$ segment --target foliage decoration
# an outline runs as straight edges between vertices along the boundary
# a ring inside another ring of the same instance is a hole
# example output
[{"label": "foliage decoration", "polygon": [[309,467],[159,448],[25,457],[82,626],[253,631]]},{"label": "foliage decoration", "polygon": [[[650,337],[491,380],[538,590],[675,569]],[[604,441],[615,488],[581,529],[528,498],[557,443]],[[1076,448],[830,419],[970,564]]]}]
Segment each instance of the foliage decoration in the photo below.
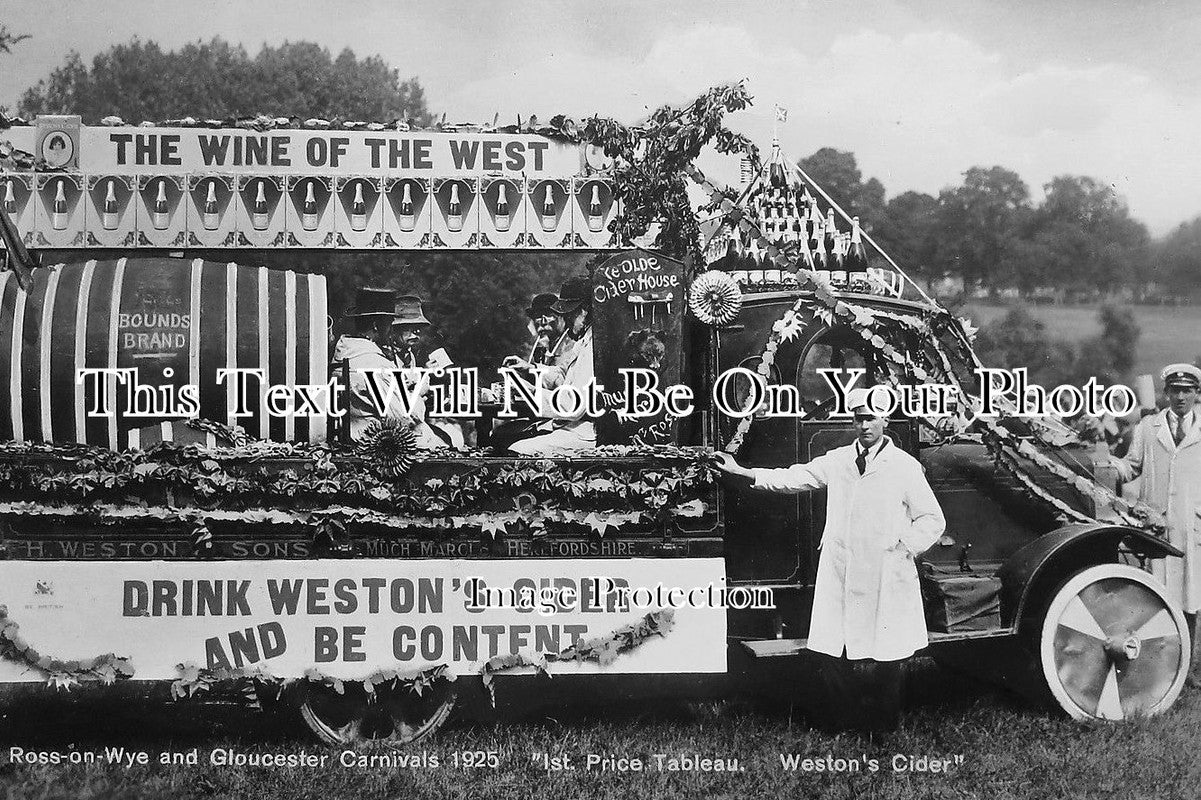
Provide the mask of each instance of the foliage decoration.
[{"label": "foliage decoration", "polygon": [[104,526],[140,522],[175,526],[200,554],[211,550],[215,526],[246,525],[308,529],[315,540],[332,550],[348,551],[351,534],[365,527],[394,534],[409,531],[428,534],[473,529],[493,538],[506,533],[607,532],[632,526],[664,526],[674,519],[714,512],[716,487],[704,448],[607,447],[558,460],[490,456],[468,453],[448,458],[421,451],[413,455],[413,467],[403,478],[384,479],[363,456],[335,452],[325,445],[254,442],[227,449],[162,441],[145,451],[116,451],[76,444],[0,443],[0,517],[27,525],[30,518],[66,518]]},{"label": "foliage decoration", "polygon": [[109,653],[89,659],[77,660],[64,660],[40,653],[27,643],[19,632],[19,625],[10,617],[6,606],[0,605],[0,658],[18,662],[47,675],[47,686],[69,691],[71,687],[87,682],[97,682],[108,686],[119,680],[131,678],[134,674],[134,668],[128,659]]}]

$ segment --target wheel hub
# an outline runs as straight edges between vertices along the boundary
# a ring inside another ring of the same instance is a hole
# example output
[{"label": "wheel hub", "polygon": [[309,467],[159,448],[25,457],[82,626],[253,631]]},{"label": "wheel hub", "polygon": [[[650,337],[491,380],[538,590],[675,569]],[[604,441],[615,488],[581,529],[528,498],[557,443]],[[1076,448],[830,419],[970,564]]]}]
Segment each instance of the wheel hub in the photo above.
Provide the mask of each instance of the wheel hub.
[{"label": "wheel hub", "polygon": [[1104,649],[1111,659],[1118,663],[1125,663],[1136,660],[1141,653],[1142,641],[1138,636],[1128,631],[1127,634],[1111,636],[1105,642]]}]

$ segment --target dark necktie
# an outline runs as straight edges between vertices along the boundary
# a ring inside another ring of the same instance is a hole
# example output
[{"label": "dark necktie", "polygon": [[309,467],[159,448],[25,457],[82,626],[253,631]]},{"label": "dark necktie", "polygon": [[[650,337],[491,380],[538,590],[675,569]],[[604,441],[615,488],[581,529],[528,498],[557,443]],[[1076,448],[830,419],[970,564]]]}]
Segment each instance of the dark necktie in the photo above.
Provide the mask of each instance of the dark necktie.
[{"label": "dark necktie", "polygon": [[1185,415],[1177,415],[1177,423],[1174,435],[1174,440],[1176,445],[1179,446],[1185,437],[1185,423],[1184,425]]},{"label": "dark necktie", "polygon": [[865,469],[867,460],[867,451],[859,448],[858,453],[855,461],[858,471],[861,476],[865,473]]}]

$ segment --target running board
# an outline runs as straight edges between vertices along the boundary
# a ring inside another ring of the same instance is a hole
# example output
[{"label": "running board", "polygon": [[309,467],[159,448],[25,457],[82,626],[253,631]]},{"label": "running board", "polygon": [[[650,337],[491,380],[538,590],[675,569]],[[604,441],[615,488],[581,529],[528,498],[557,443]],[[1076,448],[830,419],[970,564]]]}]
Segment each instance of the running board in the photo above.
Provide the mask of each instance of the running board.
[{"label": "running board", "polygon": [[[752,640],[738,642],[753,658],[791,657],[807,650],[807,639],[791,638],[787,639]],[[932,631],[928,633],[929,644],[935,644],[943,642],[961,641],[1011,636],[1016,632],[1012,627],[1000,629],[946,633]]]}]

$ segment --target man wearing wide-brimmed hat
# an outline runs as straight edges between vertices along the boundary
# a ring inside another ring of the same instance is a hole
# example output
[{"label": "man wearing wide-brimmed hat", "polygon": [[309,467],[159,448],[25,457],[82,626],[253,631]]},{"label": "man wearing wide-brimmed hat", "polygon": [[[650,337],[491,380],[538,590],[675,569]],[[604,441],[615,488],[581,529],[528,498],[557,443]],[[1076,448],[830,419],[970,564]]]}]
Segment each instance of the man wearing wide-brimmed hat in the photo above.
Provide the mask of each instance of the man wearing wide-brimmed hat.
[{"label": "man wearing wide-brimmed hat", "polygon": [[[561,349],[551,370],[544,374],[544,389],[550,386],[571,386],[585,394],[594,380],[592,323],[592,296],[591,283],[586,275],[569,278],[562,286],[557,299],[549,308],[564,320],[566,331],[565,347]],[[508,448],[514,452],[527,455],[563,455],[596,446],[596,426],[582,408],[574,415],[558,414],[545,403],[541,413],[545,421],[537,428],[537,435],[517,441]]]},{"label": "man wearing wide-brimmed hat", "polygon": [[[384,353],[394,315],[395,292],[388,288],[362,287],[357,290],[354,304],[343,314],[350,322],[353,330],[338,339],[333,351],[334,371],[339,372],[341,363],[346,362],[349,369],[349,382],[346,406],[346,418],[352,440],[358,440],[373,421],[384,417],[372,402],[365,374],[369,371],[376,371],[381,388],[391,385],[391,379],[386,373],[396,366]],[[386,409],[386,417],[412,422],[398,403]]]},{"label": "man wearing wide-brimmed hat", "polygon": [[407,386],[413,399],[412,413],[417,423],[417,446],[424,449],[436,449],[449,446],[460,448],[464,446],[464,437],[456,424],[446,419],[432,419],[427,416],[427,397],[433,378],[429,370],[444,369],[454,364],[444,348],[438,348],[424,358],[418,358],[416,346],[432,323],[424,314],[421,297],[413,295],[397,296],[391,328],[390,345],[396,366],[405,372]]},{"label": "man wearing wide-brimmed hat", "polygon": [[1166,366],[1160,374],[1168,407],[1158,413],[1144,417],[1135,428],[1132,441],[1126,456],[1112,461],[1123,481],[1139,478],[1138,499],[1166,516],[1168,541],[1186,554],[1182,558],[1151,559],[1152,571],[1166,586],[1171,597],[1181,604],[1196,640],[1198,611],[1201,607],[1201,553],[1196,552],[1201,543],[1198,526],[1201,509],[1201,422],[1196,404],[1201,393],[1201,370],[1191,364],[1179,363]]}]

